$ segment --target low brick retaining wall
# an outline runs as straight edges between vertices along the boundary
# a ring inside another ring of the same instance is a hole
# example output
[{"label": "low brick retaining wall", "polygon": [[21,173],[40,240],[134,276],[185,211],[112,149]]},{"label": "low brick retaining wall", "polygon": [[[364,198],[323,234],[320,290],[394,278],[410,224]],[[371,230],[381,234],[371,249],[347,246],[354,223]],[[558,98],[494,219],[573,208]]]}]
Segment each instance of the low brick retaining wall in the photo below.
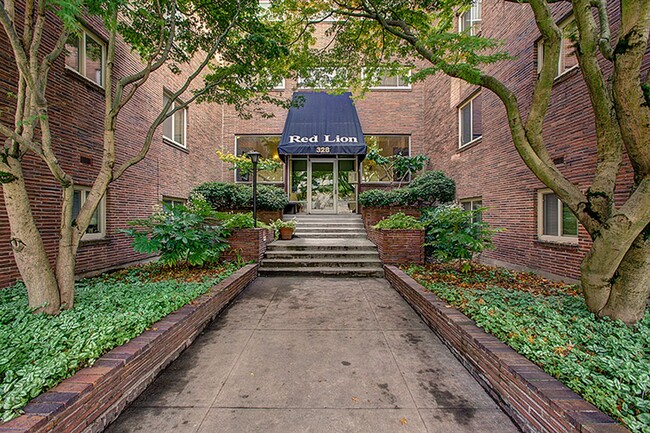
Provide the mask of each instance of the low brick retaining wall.
[{"label": "low brick retaining wall", "polygon": [[629,431],[601,411],[495,337],[486,333],[467,317],[440,299],[402,271],[393,266],[385,266],[385,276],[393,286],[441,338],[472,374],[514,420],[524,432],[560,432],[621,433]]},{"label": "low brick retaining wall", "polygon": [[383,207],[367,207],[363,206],[361,210],[362,218],[366,229],[370,229],[381,220],[399,212],[403,212],[404,214],[418,218],[421,216],[421,209],[407,206],[403,207],[399,206]]},{"label": "low brick retaining wall", "polygon": [[367,232],[369,240],[377,245],[378,251],[383,264],[388,265],[415,264],[424,264],[424,250],[425,230],[402,230],[378,229],[368,228]]},{"label": "low brick retaining wall", "polygon": [[170,314],[154,324],[146,331],[126,344],[115,348],[97,360],[92,367],[83,369],[51,390],[34,399],[24,408],[26,414],[0,425],[0,433],[83,432],[101,432],[111,422],[154,380],[158,373],[178,357],[181,352],[191,344],[196,337],[257,275],[257,265],[250,264],[242,268],[191,303]]}]

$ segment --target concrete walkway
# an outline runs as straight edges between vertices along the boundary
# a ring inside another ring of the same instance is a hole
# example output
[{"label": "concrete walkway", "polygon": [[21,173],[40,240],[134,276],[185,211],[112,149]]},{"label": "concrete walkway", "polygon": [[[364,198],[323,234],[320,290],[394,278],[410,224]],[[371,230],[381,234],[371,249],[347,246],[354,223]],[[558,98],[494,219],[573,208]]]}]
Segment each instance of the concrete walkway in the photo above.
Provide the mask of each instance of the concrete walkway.
[{"label": "concrete walkway", "polygon": [[446,348],[384,279],[259,278],[247,288],[234,304],[202,334],[106,432],[113,433],[145,432],[158,433],[233,433],[350,432],[354,433],[435,432],[445,433],[466,432],[518,432],[514,425]]}]

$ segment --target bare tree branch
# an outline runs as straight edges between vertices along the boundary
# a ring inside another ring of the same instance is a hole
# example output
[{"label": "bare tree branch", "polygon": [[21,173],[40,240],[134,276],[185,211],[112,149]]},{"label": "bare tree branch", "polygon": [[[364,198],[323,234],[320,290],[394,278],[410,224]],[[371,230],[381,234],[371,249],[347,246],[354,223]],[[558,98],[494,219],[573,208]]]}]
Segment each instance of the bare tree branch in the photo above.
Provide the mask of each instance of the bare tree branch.
[{"label": "bare tree branch", "polygon": [[4,7],[0,9],[0,21],[8,37],[13,50],[17,66],[21,73],[25,78],[28,85],[32,88],[34,87],[34,81],[30,74],[28,57],[22,43],[21,39],[16,32],[13,22],[8,15]]}]

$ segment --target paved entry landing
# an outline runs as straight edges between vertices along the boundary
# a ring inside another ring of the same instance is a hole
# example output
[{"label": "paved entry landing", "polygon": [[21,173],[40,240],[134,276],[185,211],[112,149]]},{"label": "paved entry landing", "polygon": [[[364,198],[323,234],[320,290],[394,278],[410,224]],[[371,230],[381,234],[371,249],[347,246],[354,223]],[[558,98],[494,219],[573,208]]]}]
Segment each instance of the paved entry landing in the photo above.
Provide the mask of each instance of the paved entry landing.
[{"label": "paved entry landing", "polygon": [[106,432],[113,433],[146,432],[157,433],[236,433],[349,432],[353,433],[438,432],[518,432],[513,424],[447,349],[384,279],[287,278],[259,278],[248,287],[232,306],[205,331],[141,396]]}]

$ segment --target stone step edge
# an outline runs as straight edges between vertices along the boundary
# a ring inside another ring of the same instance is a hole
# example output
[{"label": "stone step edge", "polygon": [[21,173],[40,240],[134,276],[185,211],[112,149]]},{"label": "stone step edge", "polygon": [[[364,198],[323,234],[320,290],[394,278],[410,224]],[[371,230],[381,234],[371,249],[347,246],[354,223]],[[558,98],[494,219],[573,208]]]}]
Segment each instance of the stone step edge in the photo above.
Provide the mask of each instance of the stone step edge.
[{"label": "stone step edge", "polygon": [[113,349],[95,361],[92,367],[82,369],[50,390],[31,400],[24,409],[25,414],[0,425],[0,433],[60,433],[72,431],[102,431],[124,411],[128,405],[138,397],[163,369],[179,356],[182,351],[189,346],[205,327],[239,295],[257,276],[258,268],[257,264],[248,264],[190,303],[171,313],[152,325],[139,336]]},{"label": "stone step edge", "polygon": [[522,431],[543,431],[623,433],[631,432],[533,363],[490,334],[485,332],[466,316],[446,303],[395,266],[384,266],[386,278],[397,292],[402,296],[503,409],[518,424]]}]

